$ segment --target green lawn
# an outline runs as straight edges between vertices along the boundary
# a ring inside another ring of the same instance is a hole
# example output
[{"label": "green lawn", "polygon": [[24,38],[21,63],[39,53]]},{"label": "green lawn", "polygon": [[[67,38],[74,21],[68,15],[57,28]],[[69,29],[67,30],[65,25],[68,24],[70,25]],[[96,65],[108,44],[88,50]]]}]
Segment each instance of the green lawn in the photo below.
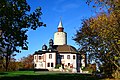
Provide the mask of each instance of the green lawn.
[{"label": "green lawn", "polygon": [[35,73],[32,71],[16,71],[12,72],[0,72],[0,80],[99,80],[90,74],[81,74],[67,73],[53,72],[39,72]]}]

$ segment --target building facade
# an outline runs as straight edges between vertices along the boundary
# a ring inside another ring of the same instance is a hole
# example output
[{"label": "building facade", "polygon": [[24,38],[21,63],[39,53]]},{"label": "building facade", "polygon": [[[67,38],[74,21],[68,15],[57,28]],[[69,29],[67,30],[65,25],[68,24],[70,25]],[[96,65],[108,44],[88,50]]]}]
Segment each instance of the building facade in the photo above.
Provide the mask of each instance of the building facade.
[{"label": "building facade", "polygon": [[[42,50],[36,51],[34,54],[34,68],[37,69],[54,69],[58,64],[61,65],[62,69],[68,68],[72,69],[76,69],[74,70],[79,71],[81,66],[81,54],[76,50],[76,48],[70,45],[67,45],[67,34],[68,33],[64,32],[63,24],[62,26],[62,21],[60,21],[58,26],[58,30],[54,35],[54,42],[51,38],[49,41],[49,47],[48,47],[45,45],[42,46]],[[85,65],[83,62],[82,64]]]}]

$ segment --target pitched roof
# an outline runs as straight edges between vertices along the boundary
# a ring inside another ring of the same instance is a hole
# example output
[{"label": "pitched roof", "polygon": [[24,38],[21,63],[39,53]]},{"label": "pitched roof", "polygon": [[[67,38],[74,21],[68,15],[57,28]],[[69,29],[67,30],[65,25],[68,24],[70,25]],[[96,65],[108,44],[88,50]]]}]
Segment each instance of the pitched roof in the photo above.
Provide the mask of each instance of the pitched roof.
[{"label": "pitched roof", "polygon": [[56,48],[59,53],[78,53],[78,52],[75,47],[68,45],[58,45],[57,48]]},{"label": "pitched roof", "polygon": [[[56,52],[61,53],[79,53],[76,49],[76,48],[70,45],[65,45],[67,44],[63,45],[54,45],[52,49],[51,48],[47,48],[49,49],[45,51],[39,50],[34,53],[34,55],[37,54],[41,54],[39,55],[46,53]],[[51,51],[50,52],[50,50],[51,50]]]},{"label": "pitched roof", "polygon": [[60,20],[58,27],[59,28],[63,28],[62,21]]}]

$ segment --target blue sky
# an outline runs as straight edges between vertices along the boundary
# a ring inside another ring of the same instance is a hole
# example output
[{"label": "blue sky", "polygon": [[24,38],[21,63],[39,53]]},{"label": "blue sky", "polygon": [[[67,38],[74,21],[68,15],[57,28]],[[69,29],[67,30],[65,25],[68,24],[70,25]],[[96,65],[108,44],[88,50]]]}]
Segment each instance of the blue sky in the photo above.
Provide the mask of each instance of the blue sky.
[{"label": "blue sky", "polygon": [[17,53],[16,57],[14,58],[19,59],[23,57],[24,56],[28,56],[26,55],[32,54],[36,51],[41,49],[42,45],[44,44],[48,45],[49,41],[49,39],[53,39],[54,35],[54,34],[57,30],[57,27],[60,20],[60,16],[62,18],[63,28],[64,26],[64,31],[67,32],[67,44],[70,45],[74,46],[74,47],[78,48],[78,47],[74,41],[72,40],[72,36],[73,38],[75,34],[77,29],[79,29],[81,27],[81,23],[82,19],[88,18],[94,15],[94,12],[91,6],[88,6],[85,2],[85,0],[27,0],[28,3],[31,7],[31,12],[34,11],[39,5],[42,9],[43,16],[42,14],[41,18],[41,22],[42,21],[48,26],[46,27],[41,27],[34,31],[32,30],[28,31],[28,39],[29,45],[28,43],[29,49],[27,51],[23,51],[23,49],[21,53]]}]

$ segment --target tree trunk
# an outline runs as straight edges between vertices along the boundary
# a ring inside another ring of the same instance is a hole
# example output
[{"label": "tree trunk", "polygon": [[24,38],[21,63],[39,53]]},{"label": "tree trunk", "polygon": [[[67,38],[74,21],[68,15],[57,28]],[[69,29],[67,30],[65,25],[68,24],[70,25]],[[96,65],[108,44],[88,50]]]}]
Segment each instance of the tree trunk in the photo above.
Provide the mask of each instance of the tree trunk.
[{"label": "tree trunk", "polygon": [[8,51],[6,54],[6,63],[5,70],[8,71],[9,64],[10,60],[10,56]]},{"label": "tree trunk", "polygon": [[5,69],[7,72],[8,68],[8,56],[6,54],[6,64]]}]

